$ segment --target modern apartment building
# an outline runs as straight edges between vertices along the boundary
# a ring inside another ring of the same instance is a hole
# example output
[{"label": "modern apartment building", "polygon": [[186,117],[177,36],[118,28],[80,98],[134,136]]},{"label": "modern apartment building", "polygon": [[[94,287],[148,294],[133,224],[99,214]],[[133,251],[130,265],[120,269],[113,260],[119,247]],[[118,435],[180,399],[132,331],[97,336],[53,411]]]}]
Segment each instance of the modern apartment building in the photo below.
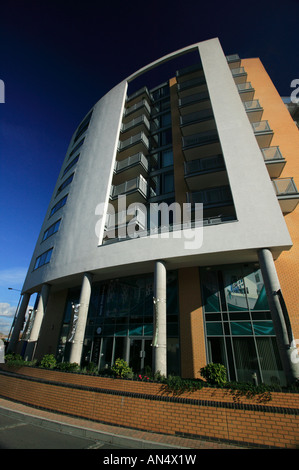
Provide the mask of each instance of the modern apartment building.
[{"label": "modern apartment building", "polygon": [[[23,297],[10,342],[10,350],[22,351],[23,356],[40,358],[50,352],[60,360],[85,364],[92,361],[101,369],[111,366],[117,357],[125,358],[136,373],[149,367],[164,374],[174,374],[189,378],[200,377],[200,368],[210,362],[224,363],[230,380],[250,381],[255,373],[259,382],[284,384],[298,376],[296,341],[299,336],[299,239],[298,235],[299,135],[298,128],[259,59],[240,59],[238,55],[225,55],[217,38],[192,45],[162,58],[138,71],[117,85],[94,105],[74,132],[45,217],[22,291]],[[23,330],[26,310],[32,293],[38,293],[36,304]]]}]

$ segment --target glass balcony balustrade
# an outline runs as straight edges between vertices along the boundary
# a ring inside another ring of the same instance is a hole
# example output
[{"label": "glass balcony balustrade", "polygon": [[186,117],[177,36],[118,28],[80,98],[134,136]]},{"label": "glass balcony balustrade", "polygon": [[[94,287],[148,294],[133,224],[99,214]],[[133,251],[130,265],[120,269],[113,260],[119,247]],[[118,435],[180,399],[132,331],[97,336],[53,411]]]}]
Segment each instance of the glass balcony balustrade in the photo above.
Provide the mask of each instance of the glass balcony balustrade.
[{"label": "glass balcony balustrade", "polygon": [[280,175],[286,163],[286,161],[282,155],[280,151],[279,147],[275,146],[271,147],[261,149],[262,154],[268,170],[269,174],[271,178],[278,178]]},{"label": "glass balcony balustrade", "polygon": [[238,84],[246,82],[247,76],[247,74],[244,68],[245,67],[235,67],[237,68],[232,68],[231,71],[233,77],[236,84]]},{"label": "glass balcony balustrade", "polygon": [[255,91],[253,87],[252,86],[251,82],[243,82],[245,83],[241,83],[237,84],[237,88],[239,93],[242,100],[243,101],[248,101],[253,99]]},{"label": "glass balcony balustrade", "polygon": [[299,202],[299,193],[295,183],[292,177],[287,178],[281,178],[272,180],[273,187],[278,199],[281,209],[283,213],[289,213],[293,211],[297,206]]},{"label": "glass balcony balustrade", "polygon": [[254,100],[244,101],[243,100],[243,104],[249,120],[252,123],[261,121],[262,116],[263,112],[263,109],[259,101],[260,100],[255,99]]},{"label": "glass balcony balustrade", "polygon": [[251,123],[252,128],[255,135],[260,148],[264,148],[269,147],[273,137],[273,131],[270,126],[268,122],[268,121],[265,120],[257,122]]}]

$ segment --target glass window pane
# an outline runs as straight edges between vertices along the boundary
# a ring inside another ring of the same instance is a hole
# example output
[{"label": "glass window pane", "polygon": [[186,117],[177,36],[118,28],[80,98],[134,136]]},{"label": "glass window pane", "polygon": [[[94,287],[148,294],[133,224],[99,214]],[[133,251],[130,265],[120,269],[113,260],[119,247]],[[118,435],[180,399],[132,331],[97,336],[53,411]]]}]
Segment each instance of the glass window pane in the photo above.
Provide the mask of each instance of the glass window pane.
[{"label": "glass window pane", "polygon": [[246,295],[246,287],[244,284],[244,280],[242,276],[241,269],[237,267],[232,268],[224,270],[223,274],[227,306],[229,311],[241,311],[248,310]]},{"label": "glass window pane", "polygon": [[231,322],[230,325],[231,325],[231,329],[232,335],[240,336],[245,335],[253,335],[251,324],[250,322]]},{"label": "glass window pane", "polygon": [[244,276],[244,280],[246,287],[248,302],[250,310],[269,310],[269,307],[262,276],[260,268],[256,270],[251,272]]},{"label": "glass window pane", "polygon": [[173,153],[171,149],[163,152],[162,153],[162,167],[165,167],[173,165]]},{"label": "glass window pane", "polygon": [[272,321],[256,321],[258,322],[253,322],[253,326],[255,335],[275,335],[274,327]]},{"label": "glass window pane", "polygon": [[272,384],[274,385],[279,384],[283,386],[286,385],[285,377],[280,359],[277,345],[276,338],[257,338],[256,340],[259,357],[263,378],[264,383]]},{"label": "glass window pane", "polygon": [[212,336],[216,336],[223,335],[223,332],[222,325],[223,324],[214,322],[212,323],[206,323],[206,325],[207,335]]},{"label": "glass window pane", "polygon": [[259,369],[257,355],[253,338],[233,338],[233,345],[237,377],[237,381],[248,382],[252,382],[252,375],[255,371],[257,374],[259,384],[261,380]]},{"label": "glass window pane", "polygon": [[201,270],[201,275],[203,290],[203,303],[205,312],[220,312],[219,296],[218,291],[218,286],[217,271],[207,270]]}]

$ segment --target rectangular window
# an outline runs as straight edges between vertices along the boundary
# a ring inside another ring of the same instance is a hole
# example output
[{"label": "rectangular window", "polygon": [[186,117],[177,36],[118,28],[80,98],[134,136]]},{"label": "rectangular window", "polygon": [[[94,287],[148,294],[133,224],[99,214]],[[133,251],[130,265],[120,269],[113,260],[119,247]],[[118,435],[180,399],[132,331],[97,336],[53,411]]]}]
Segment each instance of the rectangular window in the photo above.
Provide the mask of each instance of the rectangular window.
[{"label": "rectangular window", "polygon": [[44,232],[43,241],[45,240],[58,231],[61,220],[60,218],[59,220],[52,225]]},{"label": "rectangular window", "polygon": [[67,199],[68,195],[66,195],[55,204],[52,208],[50,214],[49,218],[50,217],[55,213],[62,207],[66,204]]},{"label": "rectangular window", "polygon": [[56,195],[56,196],[67,186],[72,182],[74,175],[74,173],[71,173],[73,174],[69,176],[61,185],[58,189]]},{"label": "rectangular window", "polygon": [[78,162],[80,154],[78,154],[70,163],[65,169],[63,173],[62,177]]},{"label": "rectangular window", "polygon": [[82,146],[85,138],[85,136],[73,149],[69,155],[69,158]]},{"label": "rectangular window", "polygon": [[53,247],[45,252],[37,258],[35,263],[34,270],[50,262],[51,257],[53,249]]}]

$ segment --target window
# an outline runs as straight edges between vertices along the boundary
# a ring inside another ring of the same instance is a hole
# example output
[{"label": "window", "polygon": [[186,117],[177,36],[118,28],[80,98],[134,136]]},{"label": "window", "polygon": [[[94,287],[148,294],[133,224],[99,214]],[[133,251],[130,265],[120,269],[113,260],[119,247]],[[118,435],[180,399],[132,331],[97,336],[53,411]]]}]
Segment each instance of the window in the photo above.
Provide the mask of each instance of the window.
[{"label": "window", "polygon": [[91,118],[92,114],[92,110],[88,115],[82,122],[78,128],[75,138],[74,137],[74,142],[76,142],[81,135],[86,131],[89,125]]},{"label": "window", "polygon": [[277,384],[286,385],[276,341],[275,333],[261,271],[257,266],[249,264],[201,268],[201,277],[206,337],[209,362],[220,362],[227,367],[230,380],[252,381],[252,372],[256,372],[259,383]]},{"label": "window", "polygon": [[49,227],[44,233],[43,239],[41,240],[43,241],[45,240],[58,231],[61,220],[60,218],[59,220]]},{"label": "window", "polygon": [[66,204],[67,199],[68,195],[66,195],[55,204],[52,208],[50,214],[49,218],[50,217],[62,207]]},{"label": "window", "polygon": [[69,155],[69,158],[82,146],[85,138],[83,138],[73,149]]},{"label": "window", "polygon": [[53,249],[53,247],[45,252],[37,258],[34,266],[34,270],[35,270],[40,267],[50,262],[51,257]]},{"label": "window", "polygon": [[65,169],[63,173],[62,177],[78,162],[80,154],[78,154],[70,163]]},{"label": "window", "polygon": [[58,189],[56,195],[56,196],[67,186],[72,182],[74,175],[74,173],[68,177],[62,184]]}]

